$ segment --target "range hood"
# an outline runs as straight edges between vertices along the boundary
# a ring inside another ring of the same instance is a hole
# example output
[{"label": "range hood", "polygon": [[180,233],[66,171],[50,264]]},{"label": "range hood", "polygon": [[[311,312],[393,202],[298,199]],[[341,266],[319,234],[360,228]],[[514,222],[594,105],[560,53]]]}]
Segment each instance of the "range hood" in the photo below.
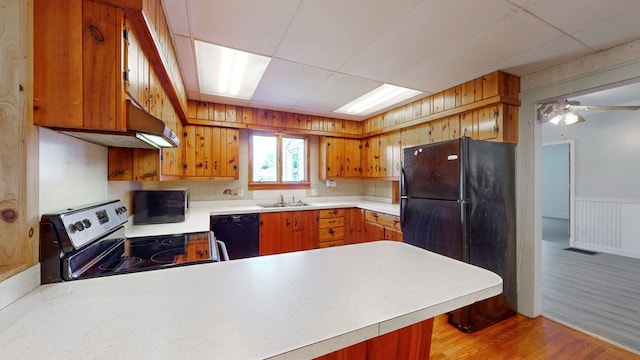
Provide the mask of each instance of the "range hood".
[{"label": "range hood", "polygon": [[159,119],[133,105],[132,101],[126,100],[126,110],[127,132],[116,132],[89,130],[71,130],[67,129],[59,131],[65,134],[97,144],[110,147],[129,148],[154,149],[178,147],[180,143],[178,136]]}]

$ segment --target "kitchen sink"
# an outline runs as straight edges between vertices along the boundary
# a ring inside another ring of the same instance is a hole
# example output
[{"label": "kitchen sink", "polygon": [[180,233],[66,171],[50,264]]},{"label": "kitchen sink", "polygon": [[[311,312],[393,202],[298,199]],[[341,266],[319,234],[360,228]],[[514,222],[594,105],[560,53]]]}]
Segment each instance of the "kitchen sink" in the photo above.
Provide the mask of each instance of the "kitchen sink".
[{"label": "kitchen sink", "polygon": [[259,207],[266,208],[278,208],[297,207],[310,206],[309,204],[299,201],[298,202],[288,203],[282,203],[262,204],[258,204]]}]

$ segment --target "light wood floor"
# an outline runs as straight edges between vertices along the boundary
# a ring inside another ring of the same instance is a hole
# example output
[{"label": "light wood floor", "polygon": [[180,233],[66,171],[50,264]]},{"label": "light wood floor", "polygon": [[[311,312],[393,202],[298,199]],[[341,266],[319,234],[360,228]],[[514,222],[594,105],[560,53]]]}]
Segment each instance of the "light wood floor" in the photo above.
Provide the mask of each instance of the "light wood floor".
[{"label": "light wood floor", "polygon": [[435,319],[432,340],[430,359],[435,360],[447,359],[486,360],[584,360],[639,360],[640,356],[616,347],[608,343],[586,335],[543,317],[532,319],[518,315],[471,334],[466,334],[449,325],[446,321],[446,316],[440,316]]},{"label": "light wood floor", "polygon": [[543,218],[542,269],[543,273],[542,290],[542,311],[543,315],[597,335],[640,353],[640,260],[607,254],[589,255],[562,250],[568,246],[567,221],[555,219]]}]

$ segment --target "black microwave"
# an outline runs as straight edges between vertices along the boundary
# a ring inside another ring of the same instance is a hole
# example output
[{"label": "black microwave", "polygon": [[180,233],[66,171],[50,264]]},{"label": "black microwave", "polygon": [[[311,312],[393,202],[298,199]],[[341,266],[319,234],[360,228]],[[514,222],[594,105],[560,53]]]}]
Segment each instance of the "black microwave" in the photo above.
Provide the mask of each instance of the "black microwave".
[{"label": "black microwave", "polygon": [[163,190],[140,190],[134,191],[133,208],[133,224],[155,224],[184,222],[188,216],[189,212],[189,192],[185,189],[167,189]]}]

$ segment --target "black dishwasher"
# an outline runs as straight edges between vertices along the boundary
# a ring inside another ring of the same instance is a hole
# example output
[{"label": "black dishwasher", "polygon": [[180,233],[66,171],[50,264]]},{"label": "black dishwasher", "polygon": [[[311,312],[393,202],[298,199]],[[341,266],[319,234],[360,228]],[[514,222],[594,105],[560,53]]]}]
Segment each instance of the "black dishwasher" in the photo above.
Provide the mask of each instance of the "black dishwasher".
[{"label": "black dishwasher", "polygon": [[214,215],[210,217],[210,228],[213,232],[216,239],[224,242],[228,252],[230,260],[259,256],[259,214],[253,213],[251,214],[223,215]]}]

